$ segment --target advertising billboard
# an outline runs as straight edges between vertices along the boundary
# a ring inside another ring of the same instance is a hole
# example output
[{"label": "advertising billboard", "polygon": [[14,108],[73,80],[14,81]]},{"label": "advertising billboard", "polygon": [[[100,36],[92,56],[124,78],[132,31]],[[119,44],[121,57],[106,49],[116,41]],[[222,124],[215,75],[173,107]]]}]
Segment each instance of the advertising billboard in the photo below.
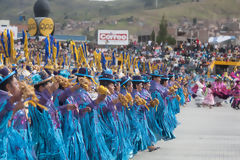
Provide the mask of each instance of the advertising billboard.
[{"label": "advertising billboard", "polygon": [[128,30],[98,30],[98,45],[128,45],[128,43],[129,39]]}]

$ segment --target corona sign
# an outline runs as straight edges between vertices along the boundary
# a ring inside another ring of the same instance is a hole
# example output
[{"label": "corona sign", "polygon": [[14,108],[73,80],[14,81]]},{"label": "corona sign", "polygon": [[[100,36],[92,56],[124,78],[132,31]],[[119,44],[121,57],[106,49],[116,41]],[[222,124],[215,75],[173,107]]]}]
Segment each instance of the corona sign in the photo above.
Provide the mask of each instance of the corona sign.
[{"label": "corona sign", "polygon": [[49,36],[48,35],[53,33],[54,29],[54,23],[52,19],[50,18],[45,18],[42,20],[41,21],[39,25],[39,33],[40,31],[41,35],[45,36]]},{"label": "corona sign", "polygon": [[28,21],[28,32],[31,36],[35,36],[37,33],[37,25],[36,21],[32,18],[29,18]]}]

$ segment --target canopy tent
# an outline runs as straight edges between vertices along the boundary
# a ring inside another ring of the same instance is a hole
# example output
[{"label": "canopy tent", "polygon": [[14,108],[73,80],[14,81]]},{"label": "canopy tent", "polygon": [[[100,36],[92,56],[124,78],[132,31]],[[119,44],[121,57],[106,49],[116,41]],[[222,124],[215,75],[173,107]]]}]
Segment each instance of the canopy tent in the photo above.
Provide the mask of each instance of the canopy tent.
[{"label": "canopy tent", "polygon": [[219,36],[215,37],[210,37],[208,40],[208,42],[213,44],[217,44],[232,40],[236,40],[236,37],[234,36]]}]

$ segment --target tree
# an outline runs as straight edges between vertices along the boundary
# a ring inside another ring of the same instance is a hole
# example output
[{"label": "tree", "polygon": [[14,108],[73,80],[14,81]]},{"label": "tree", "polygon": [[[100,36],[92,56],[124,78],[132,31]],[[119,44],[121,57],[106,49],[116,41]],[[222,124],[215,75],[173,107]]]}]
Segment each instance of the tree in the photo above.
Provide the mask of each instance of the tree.
[{"label": "tree", "polygon": [[151,35],[151,40],[154,41],[155,41],[155,33],[154,28]]},{"label": "tree", "polygon": [[197,18],[193,18],[193,25],[196,25],[197,23]]},{"label": "tree", "polygon": [[167,31],[167,19],[166,21],[165,16],[162,16],[161,22],[159,26],[159,31],[157,37],[157,41],[158,43],[165,42],[166,39],[168,34]]},{"label": "tree", "polygon": [[175,45],[176,43],[176,42],[175,38],[168,34],[167,27],[168,27],[168,23],[166,19],[165,20],[165,16],[162,16],[161,22],[159,26],[159,30],[156,41],[160,44],[160,43],[164,43],[166,42],[170,45]]},{"label": "tree", "polygon": [[170,35],[168,35],[167,40],[168,44],[171,45],[175,45],[176,43],[176,39]]}]

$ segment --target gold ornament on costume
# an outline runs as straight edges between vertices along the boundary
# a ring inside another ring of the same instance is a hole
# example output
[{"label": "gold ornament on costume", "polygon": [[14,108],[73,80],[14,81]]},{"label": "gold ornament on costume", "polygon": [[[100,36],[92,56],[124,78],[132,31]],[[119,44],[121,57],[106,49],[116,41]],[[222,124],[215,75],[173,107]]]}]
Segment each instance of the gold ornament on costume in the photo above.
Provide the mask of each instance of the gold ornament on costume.
[{"label": "gold ornament on costume", "polygon": [[35,93],[34,87],[30,85],[29,85],[25,82],[17,82],[19,83],[19,87],[22,93],[23,93],[22,98],[25,100],[29,98],[30,98],[35,101],[38,101],[38,99]]},{"label": "gold ornament on costume", "polygon": [[[41,108],[45,110],[48,110],[48,108],[38,103],[39,100],[38,99],[35,93],[35,91],[34,87],[29,85],[25,82],[17,82],[19,83],[19,87],[22,93],[23,93],[22,97],[24,101],[25,99],[26,101],[24,103],[25,106],[28,106],[30,104],[35,107],[39,106]],[[27,99],[30,98],[31,98],[31,100],[27,100]]]},{"label": "gold ornament on costume", "polygon": [[[175,83],[174,86],[176,86],[176,87],[174,87],[175,88],[178,89],[178,88],[181,88],[181,85],[177,81]],[[176,87],[177,87],[177,88]]]},{"label": "gold ornament on costume", "polygon": [[150,101],[150,106],[153,107],[160,105],[159,104],[159,103],[158,99],[154,98],[156,99]]},{"label": "gold ornament on costume", "polygon": [[60,84],[63,88],[67,88],[71,86],[72,86],[72,82],[71,84],[68,79],[59,75],[53,77],[53,82],[58,83],[59,83],[59,86]]},{"label": "gold ornament on costume", "polygon": [[169,88],[169,92],[172,94],[174,94],[175,90],[174,86],[173,86]]},{"label": "gold ornament on costume", "polygon": [[49,58],[48,60],[48,63],[44,68],[51,70],[51,71],[54,70],[54,65],[53,67],[52,62]]},{"label": "gold ornament on costume", "polygon": [[177,100],[180,101],[181,99],[182,98],[178,95],[176,95]]},{"label": "gold ornament on costume", "polygon": [[132,107],[133,103],[133,99],[130,93],[127,93],[125,97],[127,98],[127,101]]},{"label": "gold ornament on costume", "polygon": [[37,71],[40,72],[41,68],[39,67],[41,66],[36,65],[32,66],[32,69]]},{"label": "gold ornament on costume", "polygon": [[118,96],[118,98],[120,102],[124,107],[128,107],[128,100],[124,95],[120,93]]},{"label": "gold ornament on costume", "polygon": [[111,94],[107,88],[101,85],[97,88],[97,92],[101,95],[111,95]]},{"label": "gold ornament on costume", "polygon": [[145,101],[142,97],[141,99],[137,94],[135,97],[135,100],[134,100],[137,105],[144,105],[147,109],[149,112],[149,109],[147,105],[146,104],[146,99]]}]

